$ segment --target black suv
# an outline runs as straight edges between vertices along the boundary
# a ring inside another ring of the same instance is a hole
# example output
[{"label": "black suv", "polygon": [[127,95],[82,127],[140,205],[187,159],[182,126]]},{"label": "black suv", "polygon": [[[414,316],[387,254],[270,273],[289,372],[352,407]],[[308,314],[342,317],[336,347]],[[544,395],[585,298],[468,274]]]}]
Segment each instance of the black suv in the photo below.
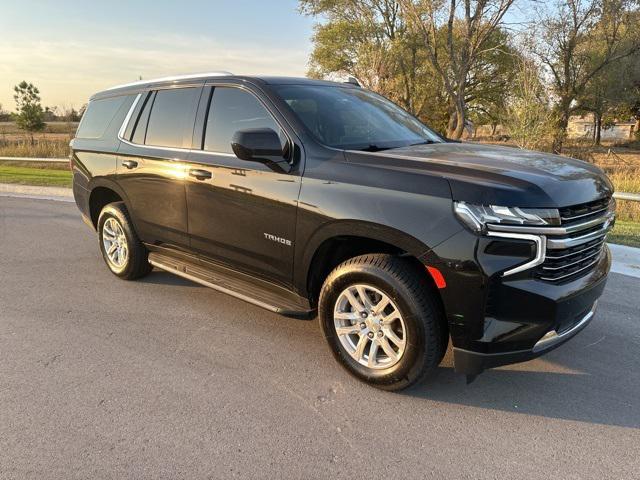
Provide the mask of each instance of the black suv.
[{"label": "black suv", "polygon": [[572,337],[591,320],[610,267],[610,254],[604,242],[615,218],[611,184],[599,168],[581,161],[512,148],[454,142],[442,138],[395,104],[356,85],[297,78],[249,77],[215,73],[145,81],[109,89],[93,96],[72,143],[73,192],[84,218],[97,232],[104,261],[114,274],[128,281],[148,274],[154,266],[287,316],[318,317],[321,329],[336,359],[357,377],[380,388],[395,390],[407,387],[437,367],[451,338],[456,370],[472,379],[484,369],[537,357]]}]

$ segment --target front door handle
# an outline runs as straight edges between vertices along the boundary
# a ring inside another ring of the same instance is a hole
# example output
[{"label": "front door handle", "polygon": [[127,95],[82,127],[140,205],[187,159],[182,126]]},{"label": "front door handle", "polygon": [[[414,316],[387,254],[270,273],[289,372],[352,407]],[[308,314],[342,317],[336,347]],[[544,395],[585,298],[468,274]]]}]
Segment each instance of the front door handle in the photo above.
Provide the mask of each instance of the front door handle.
[{"label": "front door handle", "polygon": [[139,163],[133,160],[124,160],[123,162],[122,160],[122,165],[128,169],[132,169],[137,167]]},{"label": "front door handle", "polygon": [[212,178],[212,173],[209,171],[201,169],[190,169],[189,171],[189,175],[199,180],[204,180]]}]

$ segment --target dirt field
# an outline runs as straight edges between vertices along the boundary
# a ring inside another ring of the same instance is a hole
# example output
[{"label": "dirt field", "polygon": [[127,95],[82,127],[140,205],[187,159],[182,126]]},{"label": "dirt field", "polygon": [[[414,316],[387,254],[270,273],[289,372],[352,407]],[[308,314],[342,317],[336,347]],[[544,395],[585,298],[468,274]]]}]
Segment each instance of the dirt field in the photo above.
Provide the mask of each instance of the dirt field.
[{"label": "dirt field", "polygon": [[[47,125],[43,133],[47,135],[58,134],[73,135],[77,128],[79,122],[47,122]],[[3,135],[8,135],[15,134],[21,137],[26,134],[16,126],[15,122],[0,122],[0,138]],[[42,135],[39,133],[35,135]]]},{"label": "dirt field", "polygon": [[68,156],[68,145],[76,130],[78,124],[74,122],[49,122],[43,132],[38,132],[33,134],[33,138],[28,134],[17,128],[14,122],[0,122],[0,156],[33,157],[42,157],[51,158]]}]

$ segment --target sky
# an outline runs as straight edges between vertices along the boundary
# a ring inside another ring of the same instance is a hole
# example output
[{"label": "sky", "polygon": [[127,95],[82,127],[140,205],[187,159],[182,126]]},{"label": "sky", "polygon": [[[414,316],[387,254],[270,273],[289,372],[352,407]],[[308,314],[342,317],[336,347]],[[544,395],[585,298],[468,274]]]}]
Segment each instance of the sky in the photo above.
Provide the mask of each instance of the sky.
[{"label": "sky", "polygon": [[124,0],[11,0],[3,3],[0,22],[0,103],[5,110],[14,111],[13,86],[24,80],[35,84],[40,90],[43,106],[70,108],[79,108],[94,93],[108,87],[132,81],[178,74],[227,70],[237,74],[270,74],[304,76],[307,70],[314,20],[298,13],[296,0],[182,0],[178,1]]}]

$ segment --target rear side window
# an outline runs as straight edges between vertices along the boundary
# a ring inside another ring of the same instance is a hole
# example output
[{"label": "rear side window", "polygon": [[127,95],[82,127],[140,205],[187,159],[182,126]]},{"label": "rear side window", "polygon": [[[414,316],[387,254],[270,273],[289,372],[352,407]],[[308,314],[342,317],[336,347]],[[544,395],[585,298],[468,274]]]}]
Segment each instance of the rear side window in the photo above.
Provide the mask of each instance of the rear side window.
[{"label": "rear side window", "polygon": [[98,100],[94,100],[89,103],[80,124],[76,134],[76,138],[101,138],[104,134],[115,115],[126,99],[126,96],[115,97]]},{"label": "rear side window", "polygon": [[204,150],[222,153],[232,153],[231,142],[234,133],[239,130],[254,128],[270,128],[279,134],[284,145],[285,137],[279,126],[259,100],[251,94],[239,88],[225,87],[215,87],[208,116],[205,135]]},{"label": "rear side window", "polygon": [[191,138],[195,117],[195,106],[200,88],[178,88],[157,91],[151,110],[146,132],[145,144],[149,145],[180,148],[187,148],[191,146]]},{"label": "rear side window", "polygon": [[150,109],[153,104],[153,99],[155,95],[155,91],[145,99],[144,107],[135,126],[134,130],[134,134],[132,140],[134,143],[141,144],[145,144],[145,138],[149,116]]}]

